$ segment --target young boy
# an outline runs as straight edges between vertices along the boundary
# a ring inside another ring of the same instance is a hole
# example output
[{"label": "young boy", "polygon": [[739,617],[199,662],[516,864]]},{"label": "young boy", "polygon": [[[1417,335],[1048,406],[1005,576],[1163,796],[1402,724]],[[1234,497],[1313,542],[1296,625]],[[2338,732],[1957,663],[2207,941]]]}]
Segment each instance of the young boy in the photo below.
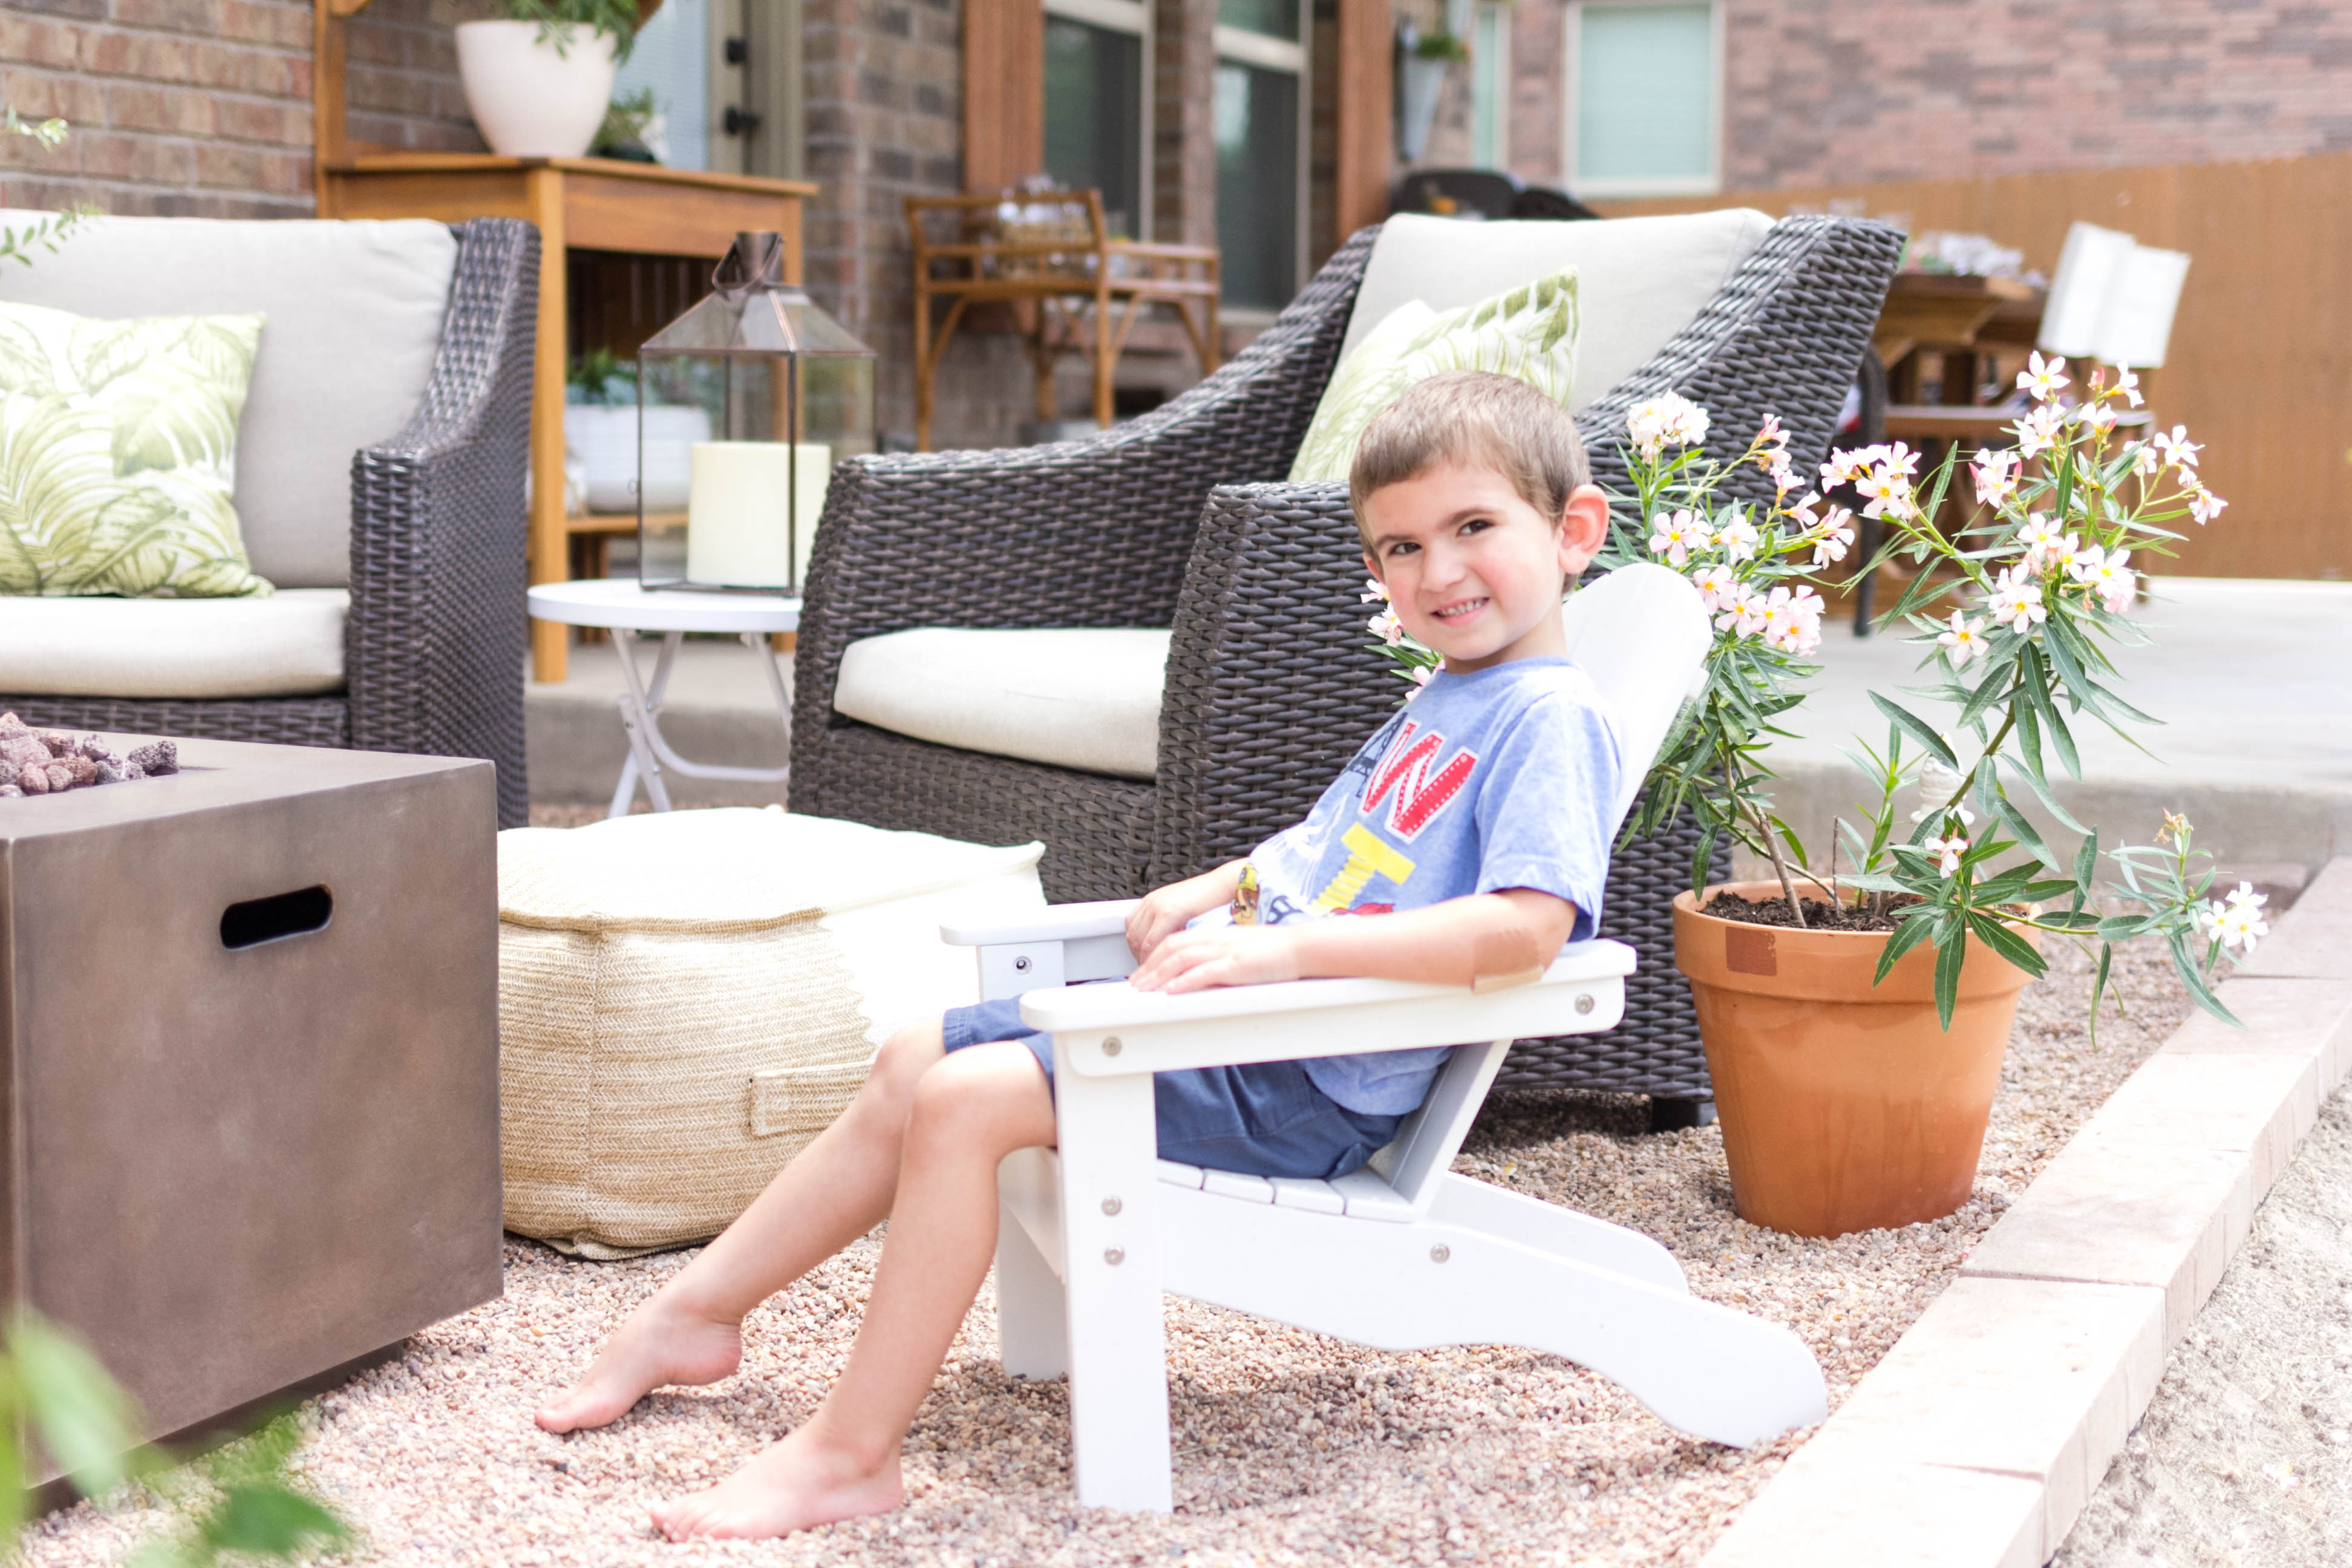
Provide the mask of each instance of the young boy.
[{"label": "young boy", "polygon": [[[1465,372],[1420,384],[1367,428],[1350,478],[1366,563],[1407,632],[1444,657],[1444,668],[1362,748],[1307,817],[1239,861],[1150,893],[1128,919],[1136,988],[1171,992],[1309,977],[1376,976],[1457,984],[1531,971],[1595,928],[1620,759],[1591,686],[1564,654],[1559,604],[1605,535],[1606,509],[1566,413],[1525,383]],[[561,1433],[612,1422],[655,1387],[714,1383],[739,1366],[741,1321],[752,1308],[879,1222],[891,1221],[862,1326],[843,1374],[810,1419],[717,1488],[655,1508],[654,1522],[670,1537],[774,1535],[898,1506],[900,1444],[989,1268],[997,1232],[997,1163],[1011,1151],[1055,1140],[1049,1038],[1026,1033],[1013,1002],[993,1002],[901,1031],[886,1042],[858,1098],[737,1220],[619,1329],[579,1384],[538,1413],[539,1426]],[[1448,1047],[1160,1074],[1155,1081],[1160,1154],[1188,1163],[1271,1175],[1334,1177],[1361,1166],[1423,1099]]]}]

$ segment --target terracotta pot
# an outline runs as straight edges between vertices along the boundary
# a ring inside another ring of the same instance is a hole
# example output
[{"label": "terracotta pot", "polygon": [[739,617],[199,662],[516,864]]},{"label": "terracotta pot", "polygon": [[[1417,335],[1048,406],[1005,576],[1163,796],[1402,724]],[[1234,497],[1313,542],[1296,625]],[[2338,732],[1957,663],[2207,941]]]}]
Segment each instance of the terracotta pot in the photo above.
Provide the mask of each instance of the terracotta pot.
[{"label": "terracotta pot", "polygon": [[[1674,900],[1676,967],[1689,978],[1724,1136],[1737,1211],[1747,1221],[1800,1236],[1826,1237],[1937,1218],[1956,1211],[1969,1195],[2019,993],[2031,977],[1979,942],[1970,942],[1950,1031],[1940,1028],[1933,997],[1934,948],[1924,945],[1905,955],[1880,986],[1871,984],[1886,934],[1806,931],[1745,924],[1702,914],[1687,890]],[[1757,900],[1781,896],[1778,881],[1727,884],[1726,889]],[[1801,893],[1827,898],[1818,885],[1801,884]]]}]

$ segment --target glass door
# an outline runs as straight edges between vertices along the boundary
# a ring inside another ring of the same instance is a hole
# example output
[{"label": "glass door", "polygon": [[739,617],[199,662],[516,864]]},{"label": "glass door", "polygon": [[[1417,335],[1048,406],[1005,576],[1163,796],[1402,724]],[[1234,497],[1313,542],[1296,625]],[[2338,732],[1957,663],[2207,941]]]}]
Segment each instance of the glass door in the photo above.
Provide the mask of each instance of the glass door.
[{"label": "glass door", "polygon": [[1149,8],[1139,0],[1046,0],[1045,22],[1045,157],[1046,172],[1060,188],[1100,190],[1108,228],[1115,237],[1145,238],[1150,233],[1149,99],[1150,38]]},{"label": "glass door", "polygon": [[1247,310],[1274,310],[1287,303],[1301,283],[1300,264],[1306,248],[1304,95],[1307,79],[1306,18],[1300,0],[1219,0],[1212,127],[1217,153],[1216,212],[1223,300],[1227,306]]},{"label": "glass door", "polygon": [[658,119],[649,134],[647,147],[665,166],[792,177],[802,169],[800,0],[667,0],[640,31],[631,58],[615,72],[614,99],[651,91]]}]

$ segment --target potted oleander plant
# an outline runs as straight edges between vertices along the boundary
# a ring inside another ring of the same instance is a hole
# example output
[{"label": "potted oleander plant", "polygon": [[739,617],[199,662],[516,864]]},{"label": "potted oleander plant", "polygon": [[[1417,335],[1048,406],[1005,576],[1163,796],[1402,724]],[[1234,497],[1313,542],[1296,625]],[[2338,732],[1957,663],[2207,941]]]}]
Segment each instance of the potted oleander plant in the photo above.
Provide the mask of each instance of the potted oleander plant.
[{"label": "potted oleander plant", "polygon": [[[1722,1125],[1737,1210],[1750,1222],[1811,1237],[1912,1223],[1952,1213],[1969,1198],[2020,990],[2047,968],[2041,943],[2069,940],[2095,951],[2092,1017],[2109,985],[2113,942],[2160,939],[2197,1005],[2234,1024],[2210,983],[2222,960],[2242,961],[2267,929],[2251,887],[2217,898],[2187,821],[2168,816],[2154,844],[2107,848],[2053,793],[2052,767],[2079,776],[2074,731],[2088,721],[2124,731],[2148,719],[2117,694],[2109,647],[2147,640],[2127,614],[2147,557],[2170,553],[2175,522],[2208,523],[2227,504],[2204,487],[2186,430],[2125,441],[2116,415],[2140,397],[2128,370],[2068,397],[2064,363],[2035,355],[2021,382],[2035,399],[2007,449],[1979,451],[1968,470],[1974,508],[1953,540],[1934,526],[1956,479],[1957,448],[1921,484],[1917,457],[1898,443],[1833,454],[1812,487],[1796,473],[1773,419],[1728,464],[1706,458],[1707,412],[1672,395],[1630,411],[1626,458],[1636,493],[1619,500],[1603,567],[1657,560],[1688,574],[1716,622],[1706,686],[1659,756],[1626,834],[1654,834],[1689,813],[1700,828],[1689,889],[1675,898],[1675,963],[1690,982]],[[1939,723],[1883,692],[1871,695],[1889,727],[1883,745],[1849,751],[1880,797],[1811,851],[1773,808],[1769,746],[1815,673],[1826,574],[1854,546],[1853,514],[1823,498],[1851,486],[1889,532],[1879,560],[1904,559],[1916,574],[1880,624],[1912,633],[1930,696],[1952,710]],[[1764,881],[1706,886],[1715,847],[1727,838],[1771,868]],[[1751,463],[1770,475],[1776,500],[1765,507],[1725,498],[1724,480]],[[2063,853],[2021,808],[2030,801],[2079,842]],[[1408,675],[1425,661],[1388,637]]]},{"label": "potted oleander plant", "polygon": [[637,28],[655,5],[639,6],[638,0],[501,0],[502,17],[457,24],[456,34],[461,87],[478,128],[494,153],[520,157],[578,157],[586,153],[603,124],[611,102],[615,68],[629,55]]}]

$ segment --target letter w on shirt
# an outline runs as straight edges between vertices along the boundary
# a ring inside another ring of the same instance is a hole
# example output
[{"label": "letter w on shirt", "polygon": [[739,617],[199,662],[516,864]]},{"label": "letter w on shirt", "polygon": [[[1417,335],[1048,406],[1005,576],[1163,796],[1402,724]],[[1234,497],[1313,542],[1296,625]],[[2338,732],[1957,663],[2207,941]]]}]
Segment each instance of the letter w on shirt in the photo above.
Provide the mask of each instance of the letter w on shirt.
[{"label": "letter w on shirt", "polygon": [[1366,816],[1374,816],[1383,799],[1394,792],[1388,819],[1391,830],[1409,843],[1455,797],[1469,779],[1479,759],[1466,749],[1458,751],[1440,767],[1436,763],[1446,744],[1444,736],[1433,731],[1415,739],[1416,725],[1408,721],[1372,773],[1365,790],[1360,812]]}]

